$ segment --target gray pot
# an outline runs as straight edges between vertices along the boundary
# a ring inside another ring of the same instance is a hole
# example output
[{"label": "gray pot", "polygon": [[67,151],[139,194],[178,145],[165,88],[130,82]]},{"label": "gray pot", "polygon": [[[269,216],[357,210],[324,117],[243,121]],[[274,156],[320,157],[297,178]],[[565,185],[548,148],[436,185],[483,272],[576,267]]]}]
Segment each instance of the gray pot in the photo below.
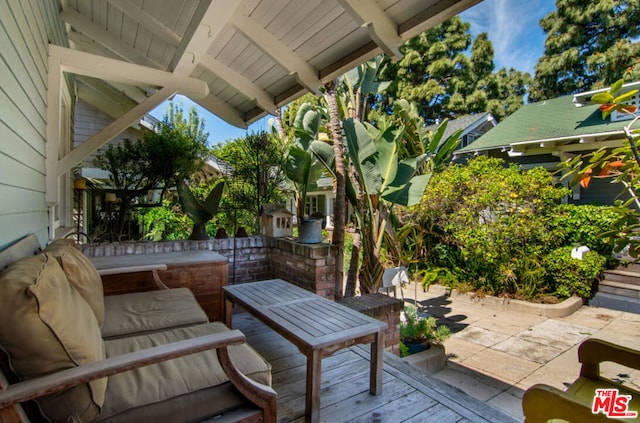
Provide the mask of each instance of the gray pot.
[{"label": "gray pot", "polygon": [[320,243],[323,241],[322,232],[322,226],[323,218],[302,218],[299,223],[298,228],[298,242],[305,244],[311,244]]}]

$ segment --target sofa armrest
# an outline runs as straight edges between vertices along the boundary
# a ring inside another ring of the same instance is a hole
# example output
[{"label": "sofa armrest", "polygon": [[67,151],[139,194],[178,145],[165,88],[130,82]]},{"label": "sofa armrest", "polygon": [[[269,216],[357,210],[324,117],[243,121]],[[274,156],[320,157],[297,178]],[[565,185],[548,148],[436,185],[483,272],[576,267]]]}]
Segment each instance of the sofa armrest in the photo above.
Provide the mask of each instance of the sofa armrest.
[{"label": "sofa armrest", "polygon": [[[244,334],[236,329],[224,332],[208,335],[167,344],[114,357],[61,371],[43,377],[9,385],[5,391],[0,391],[0,409],[19,403],[67,389],[97,379],[156,363],[212,349],[217,349],[217,353],[223,369],[230,380],[249,400],[253,401],[265,411],[265,422],[271,410],[275,410],[276,394],[271,388],[252,381],[235,369],[228,354],[227,346],[242,344],[246,341]],[[273,417],[271,421],[275,422],[275,411]]]},{"label": "sofa armrest", "polygon": [[588,423],[610,422],[612,421],[603,414],[592,414],[592,404],[588,404],[572,395],[553,387],[542,384],[536,384],[527,389],[524,394],[522,401],[523,411],[525,418],[524,423],[539,423],[546,422],[553,419],[562,419],[569,421]]},{"label": "sofa armrest", "polygon": [[599,378],[599,363],[609,361],[634,369],[640,369],[640,351],[623,346],[614,344],[600,339],[591,338],[584,341],[580,346],[578,352],[579,361],[582,365],[580,375],[591,379],[595,379]]}]

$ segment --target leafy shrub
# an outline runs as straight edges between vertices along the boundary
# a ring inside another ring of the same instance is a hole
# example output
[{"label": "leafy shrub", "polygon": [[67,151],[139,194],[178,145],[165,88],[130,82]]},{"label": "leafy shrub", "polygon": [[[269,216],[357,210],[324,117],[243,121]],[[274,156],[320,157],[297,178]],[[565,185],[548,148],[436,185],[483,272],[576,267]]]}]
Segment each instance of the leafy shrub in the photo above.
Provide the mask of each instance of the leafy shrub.
[{"label": "leafy shrub", "polygon": [[557,206],[550,220],[550,230],[554,232],[556,238],[561,239],[563,245],[573,245],[575,246],[584,245],[604,256],[610,256],[614,247],[599,235],[612,226],[618,216],[612,208],[607,206],[563,204]]},{"label": "leafy shrub", "polygon": [[[553,175],[542,167],[524,171],[515,165],[507,165],[499,159],[480,156],[471,160],[465,165],[451,165],[443,172],[433,175],[420,205],[412,208],[405,225],[397,231],[398,239],[407,247],[407,255],[416,268],[414,274],[422,275],[425,285],[436,282],[456,288],[463,286],[485,294],[530,299],[537,299],[554,294],[566,299],[574,293],[588,297],[593,279],[599,272],[580,271],[570,280],[557,269],[572,269],[571,246],[586,245],[603,259],[611,254],[611,246],[598,236],[610,226],[616,215],[606,207],[567,205],[559,204],[561,199],[569,194],[569,190],[557,184]],[[569,253],[553,258],[554,267],[547,266],[547,257],[558,248],[567,246]],[[599,259],[595,268],[601,267]],[[584,263],[592,263],[591,258]]]},{"label": "leafy shrub", "polygon": [[574,294],[586,299],[591,297],[593,284],[605,269],[607,258],[594,251],[590,251],[583,255],[582,259],[572,258],[571,253],[573,247],[569,246],[565,246],[557,249],[549,253],[545,258],[545,264],[548,285],[554,295],[560,298],[568,298]]}]

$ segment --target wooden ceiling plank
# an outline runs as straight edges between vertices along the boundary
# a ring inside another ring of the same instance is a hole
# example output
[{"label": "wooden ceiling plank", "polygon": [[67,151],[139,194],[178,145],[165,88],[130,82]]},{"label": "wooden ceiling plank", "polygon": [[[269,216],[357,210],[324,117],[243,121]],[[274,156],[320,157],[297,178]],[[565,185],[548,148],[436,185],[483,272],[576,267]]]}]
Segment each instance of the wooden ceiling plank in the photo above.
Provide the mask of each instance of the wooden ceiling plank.
[{"label": "wooden ceiling plank", "polygon": [[205,55],[211,45],[225,26],[230,20],[241,2],[237,1],[214,1],[209,4],[207,9],[202,15],[201,20],[195,19],[192,25],[198,24],[185,46],[184,40],[179,48],[175,58],[176,64],[170,68],[177,73],[185,75],[190,75]]},{"label": "wooden ceiling plank", "polygon": [[175,47],[179,45],[181,41],[181,37],[150,14],[143,9],[135,5],[129,0],[107,0],[110,4],[119,9],[126,15],[134,20],[151,32],[154,35]]},{"label": "wooden ceiling plank", "polygon": [[208,69],[248,98],[255,100],[259,107],[272,114],[275,113],[276,107],[272,97],[257,85],[240,74],[227,66],[223,63],[207,55],[202,60],[200,64]]},{"label": "wooden ceiling plank", "polygon": [[208,93],[208,85],[203,81],[135,64],[112,59],[49,44],[49,53],[51,57],[59,57],[62,61],[63,71],[71,73],[134,85],[141,83],[173,88],[177,91],[191,97],[205,97]]},{"label": "wooden ceiling plank", "polygon": [[377,3],[363,0],[338,0],[339,4],[344,7],[354,20],[368,29],[370,37],[388,56],[396,60],[402,57],[399,47],[403,40],[398,34],[398,27],[393,21]]},{"label": "wooden ceiling plank", "polygon": [[154,62],[147,57],[137,51],[132,47],[123,42],[108,32],[100,28],[95,24],[77,12],[71,9],[64,9],[60,14],[62,20],[71,25],[80,32],[86,35],[128,62],[134,63],[158,69],[160,65]]},{"label": "wooden ceiling plank", "polygon": [[123,93],[107,83],[106,81],[96,79],[84,76],[76,76],[76,79],[97,92],[119,107],[124,111],[133,107],[139,103],[139,101],[134,101]]},{"label": "wooden ceiling plank", "polygon": [[312,92],[319,94],[320,92],[319,87],[324,84],[318,77],[318,71],[310,65],[287,46],[253,20],[242,14],[235,14],[233,18],[233,25],[253,43],[283,67],[296,76],[299,83]]}]

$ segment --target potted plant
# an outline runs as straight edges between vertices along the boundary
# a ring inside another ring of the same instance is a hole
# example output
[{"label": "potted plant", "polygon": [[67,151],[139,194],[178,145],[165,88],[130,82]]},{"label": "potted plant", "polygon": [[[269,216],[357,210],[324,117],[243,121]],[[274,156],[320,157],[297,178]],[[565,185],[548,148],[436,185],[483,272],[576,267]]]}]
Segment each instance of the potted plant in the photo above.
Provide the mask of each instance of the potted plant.
[{"label": "potted plant", "polygon": [[321,115],[319,111],[314,110],[310,104],[306,103],[301,106],[298,112],[294,123],[295,135],[293,142],[289,149],[285,173],[292,182],[296,197],[296,210],[298,226],[298,241],[302,243],[322,243],[322,228],[323,218],[304,215],[308,188],[321,177],[325,168],[323,163],[318,160],[312,150],[312,145],[320,136]]},{"label": "potted plant", "polygon": [[400,325],[400,340],[401,338],[400,353],[401,357],[427,350],[436,345],[441,346],[442,342],[450,337],[451,333],[449,327],[445,325],[438,326],[434,317],[423,317],[419,316],[416,307],[408,304],[404,309],[404,318]]}]

